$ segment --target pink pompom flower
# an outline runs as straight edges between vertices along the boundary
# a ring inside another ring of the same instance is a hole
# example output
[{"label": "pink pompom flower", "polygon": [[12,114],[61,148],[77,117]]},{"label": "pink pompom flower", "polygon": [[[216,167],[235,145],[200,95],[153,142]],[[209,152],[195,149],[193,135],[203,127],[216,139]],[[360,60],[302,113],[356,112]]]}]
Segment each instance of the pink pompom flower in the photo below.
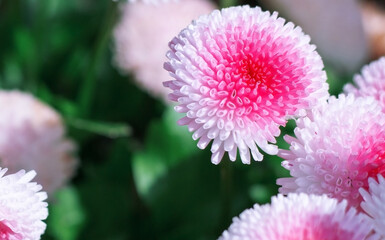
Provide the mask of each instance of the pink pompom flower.
[{"label": "pink pompom flower", "polygon": [[15,173],[21,169],[30,170],[35,170],[37,173],[36,181],[44,187],[45,191],[50,194],[67,182],[74,172],[77,164],[77,160],[73,155],[75,147],[72,141],[65,137],[65,129],[60,116],[51,108],[38,100],[29,94],[16,91],[0,91],[0,107],[1,111],[0,118],[0,167],[4,167],[8,168],[10,173]]},{"label": "pink pompom flower", "polygon": [[383,111],[385,112],[385,57],[383,57],[363,67],[361,74],[354,75],[354,82],[357,87],[352,84],[347,84],[344,88],[345,93],[352,93],[358,96],[371,96],[375,98],[379,101],[382,106]]},{"label": "pink pompom flower", "polygon": [[285,125],[288,118],[303,114],[305,109],[311,108],[328,97],[326,78],[321,58],[315,50],[315,46],[309,44],[310,38],[291,22],[287,23],[275,13],[264,12],[259,8],[251,8],[247,5],[214,11],[208,15],[202,16],[187,27],[169,43],[170,51],[166,54],[169,60],[164,66],[174,80],[163,83],[173,91],[168,98],[180,104],[174,108],[177,112],[186,113],[185,117],[179,120],[179,125],[188,125],[189,131],[193,132],[193,140],[200,139],[197,146],[203,150],[213,140],[211,148],[212,154],[211,160],[215,165],[220,162],[225,152],[228,152],[231,161],[236,159],[238,149],[243,163],[250,163],[250,151],[255,160],[262,160],[263,156],[259,151],[257,146],[269,154],[277,154],[277,147],[267,142],[276,143],[275,137],[280,135],[279,127]]},{"label": "pink pompom flower", "polygon": [[310,239],[315,240],[338,240],[342,239],[357,240],[364,240],[371,232],[373,228],[372,223],[366,215],[361,213],[357,214],[356,209],[352,208],[347,209],[347,201],[338,202],[336,199],[329,198],[325,195],[320,196],[316,195],[308,195],[303,194],[290,194],[286,197],[280,195],[273,197],[271,205],[254,205],[254,208],[246,210],[240,214],[239,218],[234,218],[230,227],[223,234],[219,239],[222,240],[233,239],[252,240],[256,239],[261,240],[306,240]]},{"label": "pink pompom flower", "polygon": [[381,236],[385,240],[385,180],[382,175],[378,175],[378,182],[373,178],[369,178],[369,192],[363,189],[360,189],[360,192],[364,200],[361,204],[362,209],[370,216],[374,219],[374,228],[377,234]]},{"label": "pink pompom flower", "polygon": [[377,174],[385,174],[385,114],[381,111],[381,107],[375,99],[370,97],[356,97],[352,95],[346,96],[342,94],[337,98],[331,97],[327,103],[317,109],[313,109],[311,114],[306,117],[297,120],[297,126],[294,131],[296,137],[284,136],[285,141],[290,144],[290,150],[280,150],[278,155],[284,159],[283,166],[290,171],[291,177],[278,179],[277,184],[283,186],[278,190],[284,194],[291,192],[303,192],[311,194],[326,194],[339,200],[347,199],[350,206],[359,207],[362,199],[359,193],[360,188],[368,189],[368,178],[377,176]]},{"label": "pink pompom flower", "polygon": [[42,220],[46,219],[48,215],[47,203],[43,201],[47,198],[47,193],[40,191],[42,187],[34,182],[29,182],[34,178],[36,174],[34,171],[26,172],[22,170],[14,174],[5,175],[7,169],[0,169],[0,239],[13,240],[38,240],[45,230],[46,225]]}]

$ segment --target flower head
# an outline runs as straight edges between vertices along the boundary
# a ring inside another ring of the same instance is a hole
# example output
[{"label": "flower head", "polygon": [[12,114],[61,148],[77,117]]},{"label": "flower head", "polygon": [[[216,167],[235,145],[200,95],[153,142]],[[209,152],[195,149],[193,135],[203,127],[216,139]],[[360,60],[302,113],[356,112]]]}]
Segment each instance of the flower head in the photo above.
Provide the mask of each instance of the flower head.
[{"label": "flower head", "polygon": [[0,91],[0,107],[1,111],[0,120],[0,166],[8,168],[11,173],[16,172],[21,169],[31,170],[35,170],[37,173],[36,181],[44,187],[45,191],[51,193],[66,182],[73,174],[77,161],[71,154],[74,150],[74,146],[72,142],[64,137],[65,130],[60,117],[55,111],[28,94],[16,91]]},{"label": "flower head", "polygon": [[385,184],[385,180],[382,175],[378,175],[378,182],[373,178],[369,178],[369,192],[365,191],[364,189],[360,189],[360,192],[364,200],[361,204],[362,209],[370,216],[374,219],[374,228],[377,234],[381,235],[382,238],[385,239]]},{"label": "flower head", "polygon": [[354,82],[357,86],[357,88],[351,84],[347,84],[344,88],[345,92],[352,93],[357,96],[371,96],[375,98],[379,101],[382,106],[383,111],[385,112],[385,57],[383,57],[373,62],[368,65],[364,66],[362,70],[361,75],[355,75]]},{"label": "flower head", "polygon": [[38,240],[45,230],[46,226],[44,222],[41,222],[48,216],[47,203],[43,201],[47,198],[47,194],[39,191],[43,188],[34,182],[30,182],[36,174],[34,171],[26,172],[22,170],[14,174],[5,175],[7,169],[0,169],[0,239],[15,240]]},{"label": "flower head", "polygon": [[208,0],[187,0],[171,1],[143,0],[122,5],[121,12],[121,18],[114,30],[115,54],[115,61],[119,68],[125,73],[133,73],[136,81],[142,88],[154,96],[165,99],[169,91],[161,83],[169,79],[168,73],[162,68],[163,64],[166,59],[165,54],[168,48],[166,43],[174,36],[185,26],[200,15],[208,13],[215,9],[214,5]]},{"label": "flower head", "polygon": [[271,205],[254,205],[254,209],[248,209],[241,213],[239,218],[234,218],[233,222],[229,228],[219,239],[223,240],[232,239],[253,240],[251,239],[268,240],[276,239],[279,240],[306,240],[310,239],[315,240],[337,240],[341,239],[362,240],[371,232],[372,228],[371,222],[365,214],[357,214],[354,208],[347,209],[347,201],[338,202],[336,199],[329,198],[325,195],[321,196],[302,194],[289,194],[287,198],[282,195],[273,198]]},{"label": "flower head", "polygon": [[166,54],[169,60],[164,66],[170,73],[174,80],[165,82],[165,86],[173,90],[168,98],[179,103],[175,110],[188,115],[177,122],[181,125],[188,125],[189,130],[194,132],[193,139],[200,139],[197,146],[203,149],[213,140],[211,150],[213,154],[211,159],[214,164],[218,164],[223,156],[227,151],[231,160],[236,159],[238,149],[243,163],[250,163],[250,150],[254,160],[262,160],[263,156],[259,151],[257,146],[269,154],[277,154],[277,147],[267,142],[275,143],[275,137],[280,134],[280,126],[285,125],[289,117],[303,114],[305,110],[315,105],[328,97],[326,78],[321,59],[315,50],[315,46],[309,44],[310,38],[291,23],[287,23],[275,13],[264,12],[259,8],[244,6],[224,9],[220,11],[216,10],[209,15],[202,16],[191,24],[169,43],[170,51]]},{"label": "flower head", "polygon": [[284,159],[283,166],[289,170],[291,177],[278,179],[276,183],[283,186],[278,190],[284,194],[291,192],[305,192],[311,194],[326,194],[339,200],[347,199],[349,204],[354,207],[359,207],[362,199],[359,193],[359,188],[368,188],[368,178],[377,176],[377,174],[385,174],[385,116],[376,100],[372,98],[357,98],[352,95],[345,96],[341,94],[339,98],[331,97],[328,103],[317,109],[313,109],[309,116],[297,120],[297,126],[294,132],[296,137],[285,136],[286,142],[290,144],[290,150],[280,150],[279,155]]}]

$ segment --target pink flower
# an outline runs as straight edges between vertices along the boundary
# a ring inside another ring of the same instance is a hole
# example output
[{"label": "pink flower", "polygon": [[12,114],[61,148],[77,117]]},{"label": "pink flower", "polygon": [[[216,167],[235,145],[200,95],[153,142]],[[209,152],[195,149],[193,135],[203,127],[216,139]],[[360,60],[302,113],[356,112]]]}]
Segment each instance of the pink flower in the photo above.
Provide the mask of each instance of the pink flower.
[{"label": "pink flower", "polygon": [[16,172],[21,169],[34,170],[38,173],[36,181],[43,186],[48,193],[51,193],[64,184],[73,174],[77,161],[72,155],[74,148],[74,144],[64,136],[65,130],[60,116],[52,109],[48,106],[42,103],[29,94],[16,91],[0,91],[0,107],[1,111],[0,118],[0,166],[8,168],[11,173]]},{"label": "pink flower", "polygon": [[368,189],[368,178],[377,176],[377,174],[385,174],[385,115],[381,111],[381,107],[375,99],[369,97],[363,98],[357,98],[352,95],[345,96],[341,94],[339,98],[331,97],[328,103],[317,109],[313,109],[309,116],[297,120],[297,126],[294,132],[296,137],[284,136],[285,141],[290,144],[290,150],[280,150],[278,155],[284,159],[283,166],[289,170],[291,177],[278,179],[276,183],[283,186],[278,190],[284,194],[291,192],[303,192],[311,194],[326,194],[339,200],[347,199],[350,206],[359,207],[362,199],[359,193],[359,188]]},{"label": "pink flower", "polygon": [[174,36],[185,26],[200,15],[208,13],[215,9],[214,5],[208,0],[186,0],[172,1],[143,0],[122,5],[121,12],[121,18],[114,31],[115,55],[115,61],[119,68],[125,73],[133,73],[136,81],[142,88],[154,96],[165,99],[169,91],[163,87],[162,82],[166,81],[170,78],[168,74],[163,68],[163,64],[166,60],[165,53],[167,52],[169,40]]},{"label": "pink flower", "polygon": [[163,84],[173,90],[168,98],[179,103],[175,108],[176,112],[186,113],[186,117],[179,120],[179,125],[188,125],[189,130],[194,132],[193,139],[200,139],[197,146],[203,150],[213,140],[211,150],[213,154],[211,160],[215,164],[219,163],[226,151],[233,162],[236,158],[238,149],[243,163],[250,163],[250,151],[255,161],[264,159],[257,147],[270,154],[277,154],[277,147],[267,142],[275,143],[275,137],[281,133],[279,127],[285,125],[288,118],[303,114],[305,109],[311,108],[328,97],[326,78],[321,59],[315,50],[315,46],[309,44],[310,38],[291,23],[287,23],[275,13],[264,12],[259,8],[244,6],[224,9],[199,18],[182,31],[179,35],[170,42],[170,51],[166,54],[169,60],[164,66],[174,80],[166,82]]},{"label": "pink flower", "polygon": [[229,239],[250,240],[306,240],[310,239],[315,240],[339,240],[343,239],[356,240],[362,240],[369,235],[372,229],[372,223],[365,214],[357,214],[354,208],[347,209],[347,201],[338,202],[336,199],[329,198],[325,195],[321,196],[302,194],[289,194],[287,198],[281,195],[272,198],[272,205],[254,205],[254,208],[246,210],[240,214],[240,218],[234,218],[230,228],[218,239],[223,240]]},{"label": "pink flower", "polygon": [[48,215],[47,203],[43,201],[47,198],[47,193],[39,191],[43,188],[34,182],[30,182],[36,174],[34,171],[26,172],[22,170],[14,174],[4,175],[8,169],[0,169],[0,239],[13,240],[38,240],[45,230],[46,225],[42,220],[46,219]]},{"label": "pink flower", "polygon": [[377,99],[380,103],[384,112],[385,112],[385,57],[383,57],[373,62],[368,65],[364,66],[362,70],[361,75],[355,75],[354,82],[357,86],[357,89],[353,84],[348,84],[344,87],[344,91],[348,93],[352,93],[358,96],[371,96]]},{"label": "pink flower", "polygon": [[364,189],[360,189],[360,192],[364,200],[361,204],[362,209],[369,215],[373,218],[374,222],[374,227],[377,234],[381,235],[382,239],[385,239],[385,203],[385,181],[384,176],[378,175],[378,183],[374,178],[369,178],[369,192],[365,191]]}]

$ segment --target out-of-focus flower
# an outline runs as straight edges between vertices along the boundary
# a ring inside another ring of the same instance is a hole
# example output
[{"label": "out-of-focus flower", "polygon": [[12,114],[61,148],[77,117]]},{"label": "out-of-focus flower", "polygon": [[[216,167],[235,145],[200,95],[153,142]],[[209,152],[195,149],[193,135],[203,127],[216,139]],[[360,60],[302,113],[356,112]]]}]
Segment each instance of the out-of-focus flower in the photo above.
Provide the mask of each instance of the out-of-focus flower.
[{"label": "out-of-focus flower", "polygon": [[273,197],[271,205],[254,205],[254,209],[248,209],[241,213],[239,218],[234,218],[233,222],[229,228],[219,239],[223,240],[228,239],[235,239],[250,240],[254,239],[265,240],[306,240],[310,239],[315,240],[337,240],[341,239],[362,240],[369,235],[373,228],[370,219],[363,213],[358,214],[354,208],[347,209],[347,201],[338,202],[336,199],[329,198],[325,195],[321,196],[302,194],[289,194],[287,198],[281,195]]},{"label": "out-of-focus flower", "polygon": [[121,6],[121,19],[114,31],[115,51],[115,62],[122,71],[126,73],[132,72],[135,76],[136,82],[144,89],[154,96],[165,99],[169,91],[161,83],[170,79],[168,74],[163,68],[163,64],[166,60],[165,54],[168,48],[168,42],[184,27],[200,15],[208,13],[215,9],[212,3],[206,0],[180,0],[178,1],[164,1],[157,4],[147,4],[141,1],[126,4]]},{"label": "out-of-focus flower", "polygon": [[354,82],[357,86],[357,89],[353,84],[348,84],[344,87],[344,91],[348,93],[352,93],[357,96],[371,96],[378,100],[382,106],[384,113],[385,111],[385,57],[383,57],[378,60],[373,62],[368,65],[364,66],[361,72],[361,75],[355,75]]},{"label": "out-of-focus flower", "polygon": [[311,0],[263,0],[262,2],[271,9],[278,10],[281,14],[302,27],[305,32],[310,35],[321,56],[337,69],[352,72],[356,71],[367,59],[369,55],[369,49],[362,22],[359,1],[355,0],[338,0],[340,1],[328,0],[317,1]]},{"label": "out-of-focus flower", "polygon": [[385,185],[385,181],[384,176],[378,175],[378,184],[375,179],[371,178],[369,180],[369,192],[365,191],[364,189],[360,189],[360,192],[364,200],[361,204],[362,209],[369,215],[373,218],[374,222],[374,228],[377,234],[381,235],[382,239],[385,239]]},{"label": "out-of-focus flower", "polygon": [[278,190],[284,194],[291,192],[303,192],[311,194],[326,194],[339,200],[347,199],[349,204],[354,207],[359,207],[362,199],[359,193],[359,188],[368,189],[368,178],[377,176],[377,174],[385,174],[385,116],[379,104],[373,97],[357,98],[353,95],[346,96],[342,94],[337,98],[331,97],[328,103],[317,109],[313,109],[311,114],[307,117],[298,119],[294,137],[288,135],[283,138],[290,144],[290,150],[280,150],[278,155],[284,159],[283,166],[290,171],[291,177],[278,179],[276,183],[283,186]]},{"label": "out-of-focus flower", "polygon": [[45,191],[51,193],[66,182],[73,174],[77,161],[72,155],[74,148],[74,144],[69,140],[64,138],[65,129],[59,115],[53,109],[37,100],[32,95],[16,91],[0,91],[0,107],[1,111],[0,118],[0,166],[8,168],[11,173],[16,172],[21,169],[34,170],[38,173],[36,181],[43,186]]},{"label": "out-of-focus flower", "polygon": [[45,230],[46,225],[42,220],[46,219],[48,215],[47,203],[43,201],[47,198],[47,193],[39,191],[43,188],[34,182],[30,182],[36,174],[34,171],[26,172],[22,170],[14,174],[4,175],[8,169],[0,169],[0,239],[15,240],[38,240]]},{"label": "out-of-focus flower", "polygon": [[362,2],[361,5],[362,5],[361,9],[363,26],[369,41],[370,45],[371,55],[373,59],[377,59],[381,56],[385,55],[385,9],[381,8],[370,2]]},{"label": "out-of-focus flower", "polygon": [[275,143],[275,137],[281,133],[279,127],[285,125],[289,117],[304,114],[305,110],[314,106],[328,98],[328,87],[325,81],[326,77],[321,59],[314,46],[309,44],[310,38],[291,23],[287,23],[275,13],[264,12],[259,8],[244,6],[224,9],[199,18],[182,31],[179,35],[170,42],[170,50],[167,55],[169,61],[165,63],[165,68],[175,80],[165,82],[165,86],[173,90],[169,97],[173,101],[179,102],[179,106],[175,107],[176,112],[186,113],[187,116],[179,120],[179,125],[188,125],[189,130],[194,132],[193,139],[200,139],[197,146],[203,150],[213,139],[211,150],[213,154],[211,160],[214,164],[218,164],[226,151],[233,162],[236,158],[238,147],[242,163],[250,163],[250,150],[254,160],[262,160],[263,156],[258,150],[257,146],[269,154],[277,154],[277,147],[267,142]]}]

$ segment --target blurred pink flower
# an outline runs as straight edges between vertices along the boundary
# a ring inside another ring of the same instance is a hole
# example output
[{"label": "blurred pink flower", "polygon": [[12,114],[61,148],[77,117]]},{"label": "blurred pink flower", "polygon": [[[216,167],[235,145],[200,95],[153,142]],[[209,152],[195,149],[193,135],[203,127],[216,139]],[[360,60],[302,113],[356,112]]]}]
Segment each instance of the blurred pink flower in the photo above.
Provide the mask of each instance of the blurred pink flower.
[{"label": "blurred pink flower", "polygon": [[152,4],[156,5],[166,3],[173,2],[177,2],[180,0],[128,0],[128,2],[132,3],[141,2],[147,4]]},{"label": "blurred pink flower", "polygon": [[348,84],[344,87],[344,91],[348,93],[352,93],[357,96],[371,96],[378,100],[382,106],[383,111],[385,112],[385,56],[375,61],[374,61],[368,65],[364,66],[362,70],[361,75],[354,75],[354,82],[357,88],[352,84]]},{"label": "blurred pink flower", "polygon": [[377,6],[377,4],[373,2],[367,1],[361,1],[361,9],[363,26],[370,44],[371,55],[373,59],[376,59],[384,55],[385,55],[385,27],[384,29],[385,21],[385,10],[383,7]]},{"label": "blurred pink flower", "polygon": [[378,175],[378,183],[374,178],[369,178],[369,192],[365,191],[364,189],[360,189],[360,192],[364,200],[361,204],[362,209],[369,215],[373,218],[374,222],[374,228],[377,234],[381,236],[385,240],[385,181],[384,176]]},{"label": "blurred pink flower", "polygon": [[115,53],[115,62],[122,71],[126,73],[133,73],[138,84],[152,95],[165,99],[169,91],[163,87],[162,82],[169,80],[169,75],[163,68],[163,64],[166,60],[165,54],[168,48],[168,42],[184,27],[200,15],[208,13],[215,9],[212,3],[206,0],[180,0],[178,1],[164,1],[157,4],[147,4],[143,1],[139,1],[122,5],[121,12],[121,18],[114,31]]},{"label": "blurred pink flower", "polygon": [[303,192],[311,194],[326,194],[339,200],[347,199],[350,206],[359,207],[362,199],[359,193],[359,188],[368,189],[368,178],[377,176],[377,174],[385,174],[385,114],[381,112],[381,107],[376,100],[370,97],[362,98],[357,98],[352,95],[346,96],[342,94],[337,98],[331,97],[328,103],[317,109],[313,109],[311,114],[307,117],[298,119],[294,137],[288,135],[283,138],[290,144],[290,150],[280,150],[278,155],[284,159],[283,166],[290,171],[291,177],[278,179],[277,184],[283,186],[278,190],[284,194],[291,192]]},{"label": "blurred pink flower", "polygon": [[65,130],[61,118],[53,109],[39,101],[29,94],[16,91],[0,91],[0,107],[1,111],[0,120],[0,166],[8,168],[11,173],[17,172],[19,169],[34,170],[38,173],[36,181],[43,186],[45,191],[51,193],[66,182],[73,174],[77,161],[72,155],[74,148],[74,144],[69,140],[64,137]]},{"label": "blurred pink flower", "polygon": [[46,225],[42,220],[46,219],[48,215],[47,203],[43,201],[47,198],[47,193],[39,191],[43,188],[34,182],[30,182],[36,174],[34,171],[26,172],[22,170],[14,174],[4,175],[8,169],[0,169],[0,239],[13,240],[38,240],[45,230]]},{"label": "blurred pink flower", "polygon": [[310,35],[314,44],[317,45],[317,49],[322,57],[338,70],[342,70],[350,72],[355,71],[366,61],[369,56],[369,45],[365,34],[361,16],[360,3],[356,0],[338,0],[340,1],[328,0],[317,1],[311,0],[261,0],[270,9],[278,10],[282,15],[286,17],[303,28],[304,32]]},{"label": "blurred pink flower", "polygon": [[354,208],[347,209],[347,201],[338,202],[336,199],[329,198],[325,195],[321,196],[302,194],[290,194],[286,197],[280,195],[273,197],[271,205],[254,205],[254,208],[246,210],[240,214],[239,218],[234,218],[233,222],[227,231],[219,238],[220,240],[233,239],[251,240],[255,239],[262,240],[306,240],[310,239],[315,240],[339,240],[343,239],[356,240],[362,240],[371,233],[372,227],[371,222],[367,216],[363,214],[358,214]]},{"label": "blurred pink flower", "polygon": [[277,154],[277,147],[267,142],[275,143],[275,137],[280,135],[279,127],[285,125],[288,118],[306,113],[305,109],[311,108],[328,97],[326,78],[321,58],[315,50],[315,46],[309,44],[310,38],[291,23],[287,23],[275,13],[264,12],[259,8],[244,6],[224,9],[199,18],[182,31],[179,35],[170,42],[170,50],[167,55],[169,61],[165,63],[165,69],[169,71],[174,80],[165,82],[165,86],[173,90],[169,99],[180,103],[174,110],[188,115],[178,121],[179,125],[188,125],[189,131],[194,132],[193,139],[200,139],[197,146],[203,150],[213,139],[211,150],[213,154],[211,160],[214,164],[218,164],[226,151],[233,162],[236,158],[238,147],[242,163],[250,163],[250,151],[255,161],[264,159],[257,147],[270,154]]}]

